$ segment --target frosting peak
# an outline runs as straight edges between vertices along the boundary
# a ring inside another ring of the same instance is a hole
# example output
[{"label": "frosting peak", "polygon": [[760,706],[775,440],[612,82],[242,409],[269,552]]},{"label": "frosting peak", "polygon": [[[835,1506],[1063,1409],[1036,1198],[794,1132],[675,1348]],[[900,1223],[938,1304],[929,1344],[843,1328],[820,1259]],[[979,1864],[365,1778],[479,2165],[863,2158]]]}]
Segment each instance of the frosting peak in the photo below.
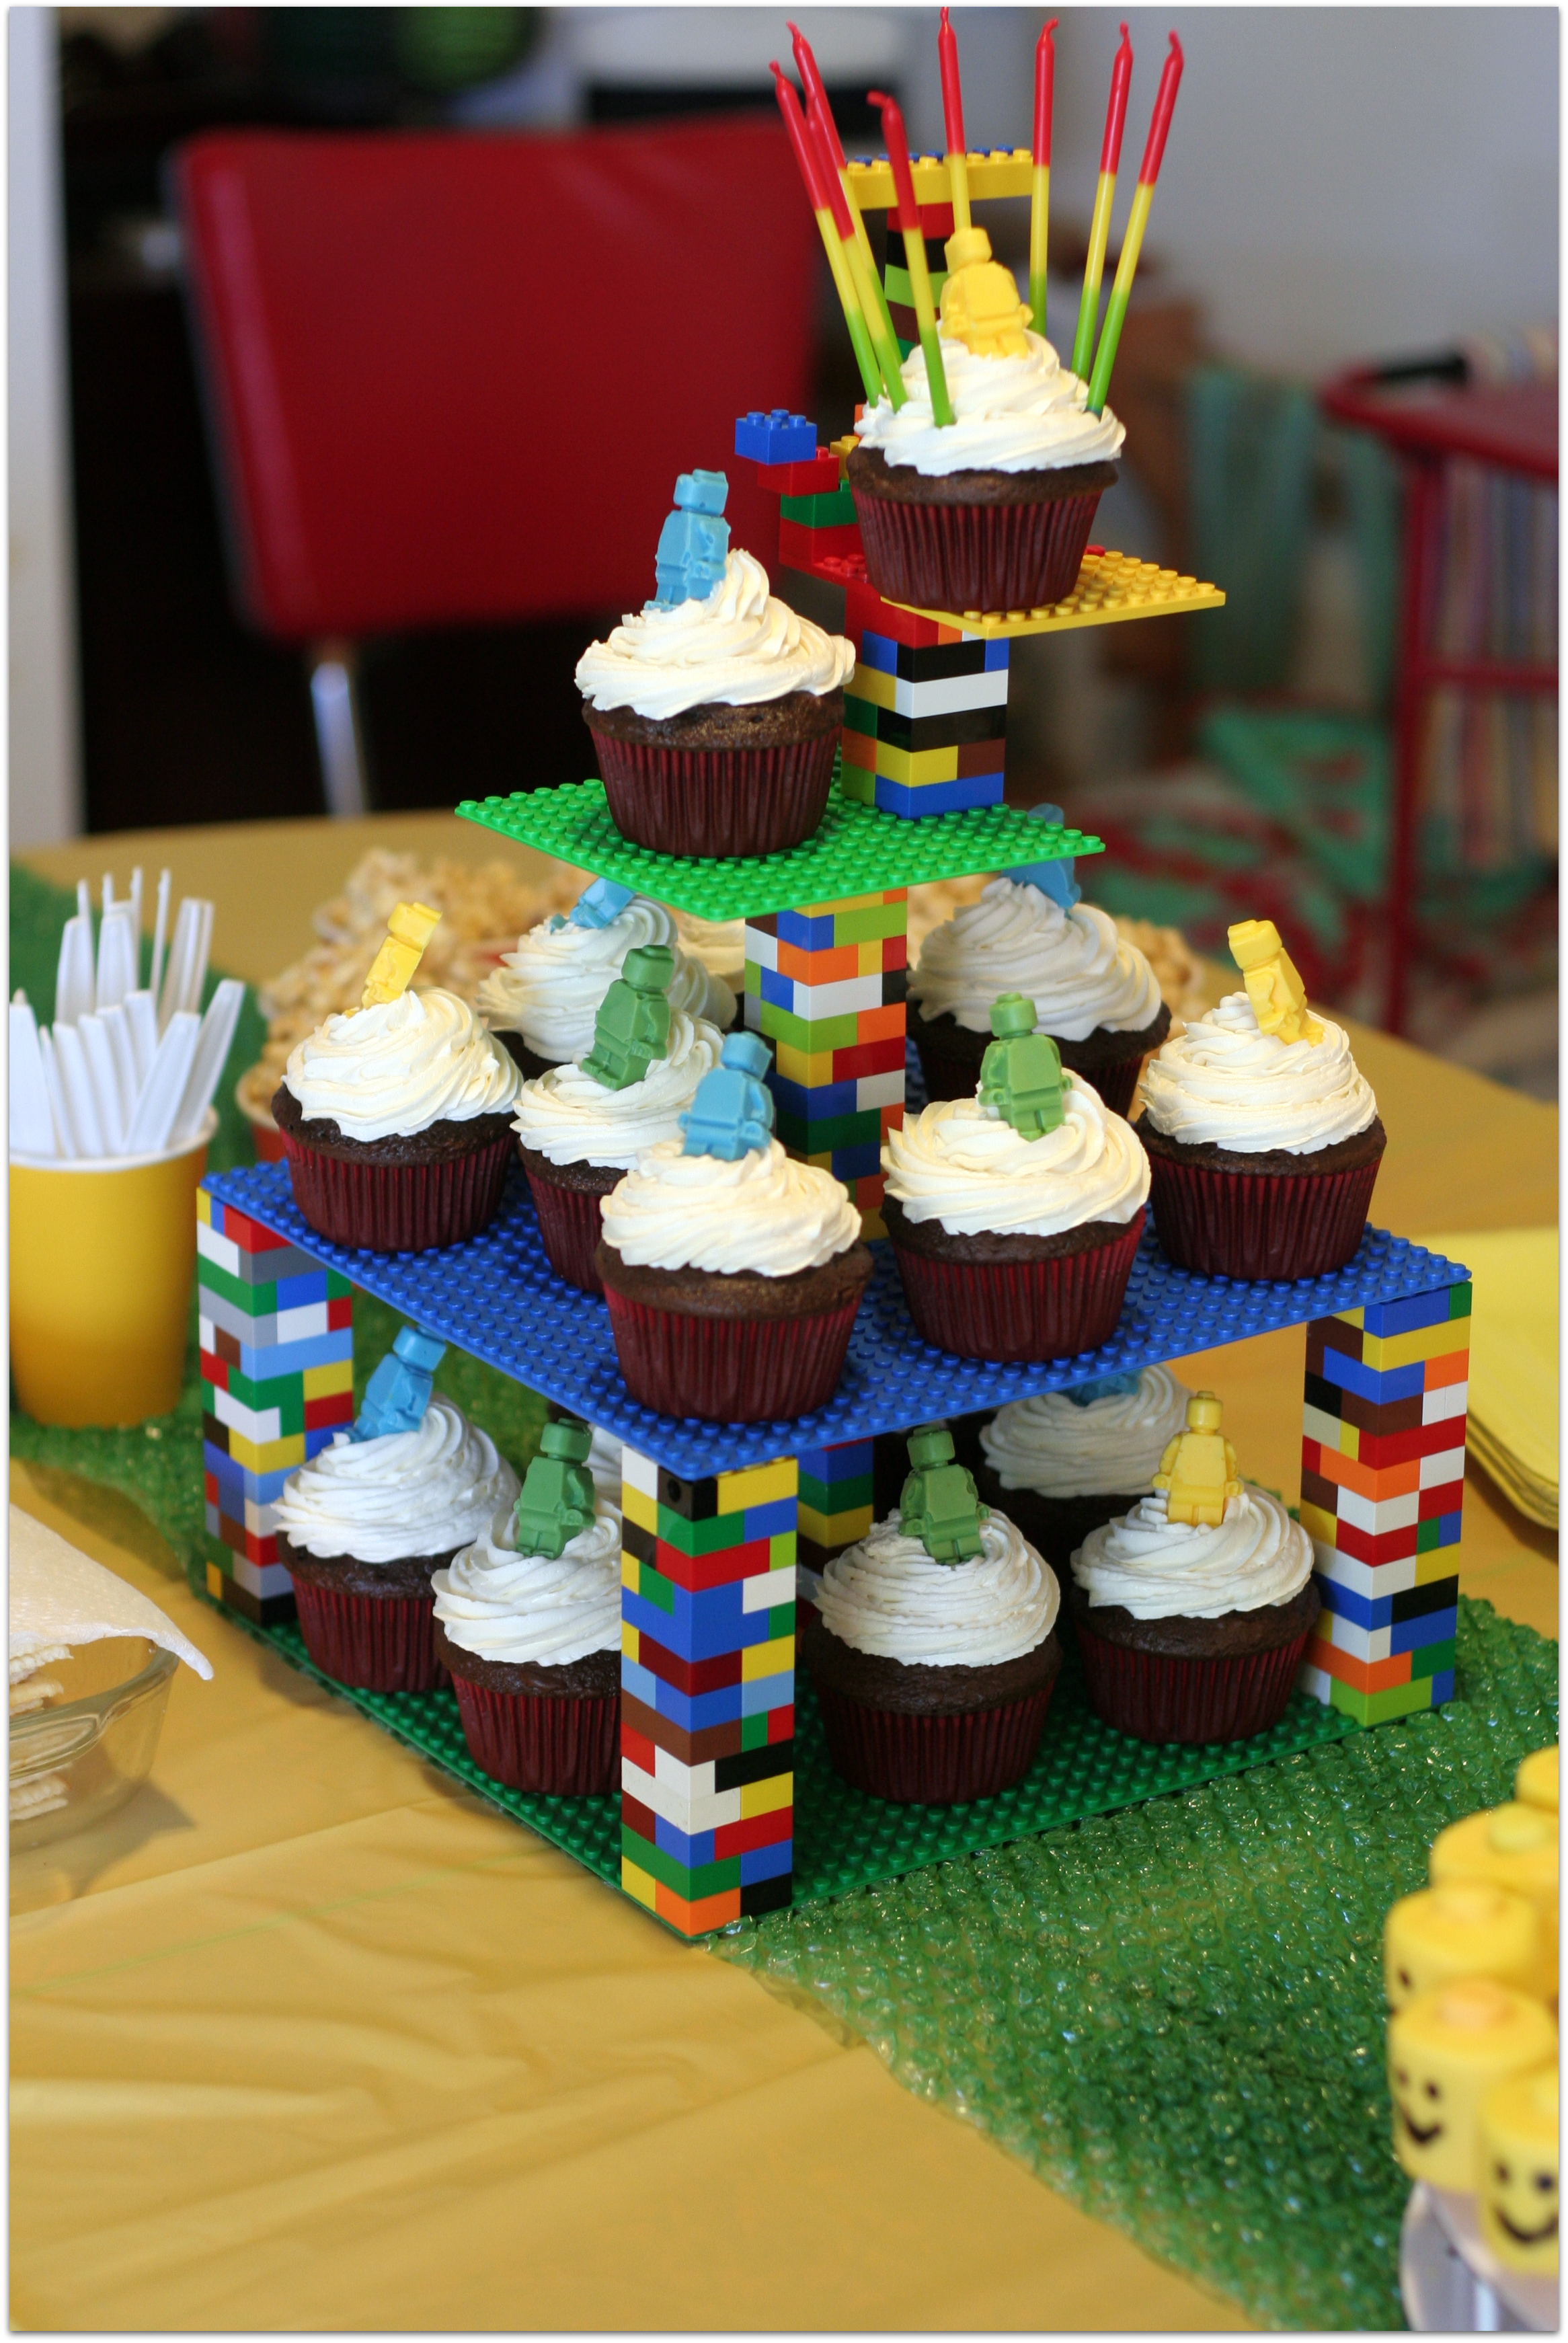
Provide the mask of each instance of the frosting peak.
[{"label": "frosting peak", "polygon": [[708,1155],[685,1155],[678,1138],[650,1147],[601,1207],[605,1240],[630,1265],[782,1277],[824,1264],[859,1242],[861,1222],[842,1184],[824,1170],[789,1158],[777,1140],[732,1161]]},{"label": "frosting peak", "polygon": [[909,1664],[988,1666],[1018,1658],[1033,1650],[1051,1631],[1058,1614],[1060,1592],[1054,1574],[1006,1515],[993,1510],[980,1526],[981,1554],[958,1564],[932,1562],[919,1539],[903,1535],[896,1515],[872,1526],[864,1538],[828,1562],[815,1597],[824,1623],[835,1635],[853,1648]]},{"label": "frosting peak", "polygon": [[1086,412],[1087,385],[1060,365],[1055,349],[1044,337],[1029,331],[1027,356],[976,356],[961,340],[940,335],[940,352],[955,421],[946,427],[935,425],[923,352],[917,345],[900,369],[908,397],[896,413],[885,394],[857,427],[862,446],[880,448],[889,467],[908,465],[928,478],[972,469],[1024,472],[1094,462],[1116,457],[1125,440],[1125,428],[1108,407],[1098,417]]},{"label": "frosting peak", "polygon": [[1354,1064],[1343,1028],[1321,1016],[1322,1041],[1288,1042],[1260,1031],[1252,1002],[1244,991],[1231,994],[1163,1045],[1145,1071],[1145,1106],[1153,1130],[1182,1144],[1213,1143],[1228,1151],[1251,1154],[1279,1148],[1306,1155],[1365,1131],[1377,1115],[1375,1097]]},{"label": "frosting peak", "polygon": [[1170,1523],[1163,1491],[1142,1498],[1127,1515],[1094,1530],[1070,1560],[1074,1579],[1088,1595],[1090,1606],[1120,1605],[1140,1620],[1179,1616],[1211,1618],[1288,1603],[1299,1593],[1312,1573],[1313,1555],[1309,1535],[1269,1493],[1250,1485],[1228,1503],[1219,1526]]},{"label": "frosting peak", "polygon": [[608,1091],[576,1062],[553,1066],[543,1075],[521,1085],[513,1125],[523,1143],[558,1164],[583,1162],[629,1170],[644,1150],[663,1140],[678,1140],[680,1112],[689,1107],[704,1075],[719,1062],[723,1039],[715,1027],[674,1010],[666,1057],[651,1061],[645,1076],[618,1091]]},{"label": "frosting peak", "polygon": [[736,1015],[736,999],[729,985],[682,948],[676,920],[668,908],[637,896],[603,929],[576,925],[557,916],[531,929],[479,986],[477,1003],[493,1030],[517,1031],[538,1055],[556,1064],[582,1056],[593,1046],[595,1014],[630,950],[663,944],[675,951],[675,972],[666,995],[673,1008],[727,1030]]},{"label": "frosting peak", "polygon": [[962,909],[926,937],[908,991],[929,1020],[950,1012],[960,1028],[988,1032],[990,1005],[1002,991],[1018,990],[1036,1001],[1037,1031],[1068,1041],[1082,1041],[1099,1026],[1116,1031],[1140,1031],[1159,1016],[1160,990],[1145,955],[1120,934],[1109,914],[1081,902],[1066,910],[1035,886],[1001,877],[990,880],[978,901]]},{"label": "frosting peak", "polygon": [[845,639],[828,634],[769,593],[767,572],[749,554],[734,549],[727,556],[724,577],[706,598],[628,616],[604,643],[591,643],[575,670],[578,689],[595,709],[628,708],[648,719],[664,720],[703,704],[746,706],[769,702],[799,689],[820,697],[844,683],[855,665],[855,650]]},{"label": "frosting peak", "polygon": [[1027,1140],[977,1098],[935,1102],[890,1133],[882,1156],[888,1190],[913,1222],[936,1220],[951,1234],[1053,1235],[1098,1220],[1124,1225],[1134,1218],[1150,1192],[1149,1161],[1131,1124],[1106,1109],[1091,1085],[1075,1076],[1063,1094],[1063,1120],[1055,1131]]},{"label": "frosting peak", "polygon": [[345,1433],[290,1476],[274,1507],[276,1524],[307,1553],[324,1558],[347,1554],[370,1565],[449,1550],[472,1539],[500,1507],[512,1505],[520,1491],[518,1476],[484,1432],[468,1422],[455,1403],[438,1394],[432,1398],[417,1430],[355,1443]]},{"label": "frosting peak", "polygon": [[461,1121],[509,1110],[520,1088],[521,1073],[503,1047],[496,1042],[468,1004],[453,992],[436,987],[404,992],[388,1002],[331,1017],[294,1048],[283,1077],[307,1119],[331,1118],[347,1139],[368,1141],[393,1135],[412,1136],[444,1120]]},{"label": "frosting peak", "polygon": [[1056,1500],[1109,1493],[1147,1493],[1167,1443],[1184,1429],[1187,1392],[1165,1366],[1143,1368],[1136,1390],[1077,1404],[1066,1392],[1040,1394],[1004,1405],[979,1433],[982,1449],[1004,1490],[1027,1489]]},{"label": "frosting peak", "polygon": [[511,1512],[498,1513],[448,1566],[432,1573],[436,1614],[451,1643],[487,1660],[510,1664],[564,1665],[597,1652],[619,1648],[621,1516],[602,1501],[590,1525],[568,1541],[558,1558],[518,1554]]}]

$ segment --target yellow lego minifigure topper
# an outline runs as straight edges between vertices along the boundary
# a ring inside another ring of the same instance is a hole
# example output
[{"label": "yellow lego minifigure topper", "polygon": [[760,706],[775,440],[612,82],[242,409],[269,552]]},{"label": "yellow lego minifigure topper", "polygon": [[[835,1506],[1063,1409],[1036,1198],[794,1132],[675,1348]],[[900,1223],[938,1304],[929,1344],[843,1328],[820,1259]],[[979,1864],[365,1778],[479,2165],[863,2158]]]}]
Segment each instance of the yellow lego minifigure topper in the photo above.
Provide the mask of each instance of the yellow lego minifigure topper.
[{"label": "yellow lego minifigure topper", "polygon": [[368,1008],[395,1001],[407,990],[441,914],[419,903],[398,902],[389,918],[387,932],[367,975],[360,1007]]},{"label": "yellow lego minifigure topper", "polygon": [[1312,1044],[1322,1040],[1322,1026],[1308,1011],[1304,985],[1271,920],[1252,920],[1231,925],[1227,931],[1230,950],[1243,976],[1245,988],[1261,1033],[1274,1033],[1287,1044],[1302,1039]]},{"label": "yellow lego minifigure topper", "polygon": [[1387,1914],[1383,1937],[1385,1992],[1391,2010],[1402,2008],[1417,1994],[1467,1976],[1485,1976],[1548,2000],[1555,1993],[1555,1973],[1548,1967],[1543,1933],[1536,1908],[1524,1897],[1487,1881],[1466,1881],[1424,1889],[1397,1900]]},{"label": "yellow lego minifigure topper", "polygon": [[1482,2109],[1479,2187],[1481,2228],[1486,2241],[1504,2268],[1542,2276],[1556,2275],[1559,2252],[1559,2080],[1555,2066],[1545,2066],[1496,2086],[1486,2096]]},{"label": "yellow lego minifigure topper", "polygon": [[1542,2002],[1492,1979],[1474,1976],[1422,1992],[1391,2017],[1388,2028],[1388,2058],[1395,2154],[1408,2176],[1442,2188],[1473,2192],[1477,2186],[1482,2104],[1492,2087],[1556,2056],[1556,2027]]},{"label": "yellow lego minifigure topper", "polygon": [[1468,1879],[1489,1882],[1525,1896],[1535,1907],[1543,1924],[1549,1961],[1555,1973],[1558,1942],[1559,1854],[1556,1817],[1543,1808],[1513,1802],[1468,1816],[1442,1832],[1431,1850],[1428,1873],[1433,1886]]},{"label": "yellow lego minifigure topper", "polygon": [[1522,1761],[1515,1776],[1515,1801],[1557,1814],[1559,1810],[1559,1748],[1554,1744],[1533,1753]]},{"label": "yellow lego minifigure topper", "polygon": [[1169,1521],[1218,1526],[1223,1521],[1227,1501],[1241,1493],[1235,1451],[1221,1433],[1222,1407],[1213,1392],[1200,1391],[1188,1400],[1185,1411],[1187,1429],[1168,1443],[1151,1483],[1153,1489],[1166,1491]]},{"label": "yellow lego minifigure topper", "polygon": [[1024,329],[1031,314],[1028,304],[1020,301],[1017,284],[1010,271],[993,259],[989,236],[983,227],[970,226],[955,230],[944,246],[948,272],[940,298],[940,330],[950,337],[959,339],[976,356],[1027,357],[1029,347]]}]

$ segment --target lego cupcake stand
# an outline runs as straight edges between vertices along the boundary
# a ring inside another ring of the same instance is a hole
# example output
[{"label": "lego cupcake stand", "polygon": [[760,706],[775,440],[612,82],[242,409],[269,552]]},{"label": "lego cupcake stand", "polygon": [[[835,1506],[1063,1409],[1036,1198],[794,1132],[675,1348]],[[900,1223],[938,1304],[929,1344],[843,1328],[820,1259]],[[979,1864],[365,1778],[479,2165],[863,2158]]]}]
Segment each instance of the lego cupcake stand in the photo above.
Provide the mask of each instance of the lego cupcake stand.
[{"label": "lego cupcake stand", "polygon": [[[269,1516],[283,1479],[352,1417],[352,1292],[364,1291],[624,1442],[621,1796],[554,1800],[504,1789],[471,1764],[451,1694],[345,1695],[497,1805],[540,1831],[687,1936],[1239,1770],[1452,1696],[1471,1286],[1462,1268],[1373,1229],[1342,1273],[1292,1283],[1240,1283],[1175,1270],[1146,1232],[1115,1336],[1099,1350],[1053,1365],[1002,1366],[944,1354],[915,1334],[884,1242],[832,1403],[795,1423],[715,1427],[633,1404],[618,1374],[606,1304],[563,1283],[547,1264],[520,1168],[494,1224],[468,1243],[417,1256],[346,1252],[317,1238],[293,1206],[285,1165],[210,1177],[198,1199],[198,1275],[209,1555],[204,1589],[308,1671]],[[1273,1732],[1223,1748],[1150,1747],[1103,1727],[1090,1711],[1070,1654],[1032,1772],[1004,1795],[953,1809],[900,1807],[854,1792],[829,1766],[809,1684],[796,1679],[796,1561],[819,1568],[871,1523],[880,1443],[910,1428],[1302,1322],[1308,1326],[1301,1518],[1313,1538],[1323,1610],[1296,1695]],[[920,1097],[904,1039],[908,887],[1101,850],[1001,804],[1009,638],[1220,603],[1216,588],[1093,548],[1066,604],[1009,614],[914,612],[882,601],[865,581],[838,459],[803,418],[778,413],[741,418],[736,447],[782,495],[780,558],[843,585],[858,664],[848,689],[840,776],[820,830],[799,849],[758,861],[703,862],[653,855],[614,830],[598,781],[459,806],[465,817],[706,920],[746,921],[746,1021],[770,1041],[779,1139],[843,1180],[878,1239],[882,1137]]]}]

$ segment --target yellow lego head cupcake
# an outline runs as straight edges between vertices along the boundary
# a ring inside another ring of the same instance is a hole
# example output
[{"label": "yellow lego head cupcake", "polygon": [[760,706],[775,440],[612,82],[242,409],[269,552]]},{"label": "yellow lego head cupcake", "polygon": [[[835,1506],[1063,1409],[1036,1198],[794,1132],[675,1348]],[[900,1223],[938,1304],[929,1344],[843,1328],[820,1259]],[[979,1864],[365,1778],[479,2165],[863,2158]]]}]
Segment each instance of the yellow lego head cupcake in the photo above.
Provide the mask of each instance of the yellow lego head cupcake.
[{"label": "yellow lego head cupcake", "polygon": [[1555,2066],[1548,2066],[1496,2086],[1485,2096],[1481,2118],[1480,2213],[1483,2234],[1500,2262],[1511,2269],[1543,2276],[1556,2275],[1558,2268],[1559,2206],[1559,2081]]},{"label": "yellow lego head cupcake", "polygon": [[1462,1881],[1485,1881],[1526,1896],[1536,1907],[1545,1930],[1549,1959],[1554,1973],[1557,1956],[1559,1872],[1558,1828],[1555,1815],[1543,1807],[1513,1802],[1468,1816],[1442,1832],[1432,1845],[1428,1871],[1433,1886]]},{"label": "yellow lego head cupcake", "polygon": [[1543,1809],[1554,1815],[1559,1811],[1559,1749],[1556,1744],[1533,1753],[1521,1763],[1515,1776],[1515,1800],[1521,1803]]},{"label": "yellow lego head cupcake", "polygon": [[1386,1917],[1383,1938],[1385,1993],[1391,2009],[1401,2009],[1418,1994],[1466,1976],[1488,1977],[1524,1992],[1549,1997],[1555,1990],[1555,1973],[1548,1963],[1543,1932],[1536,1908],[1526,1898],[1487,1881],[1456,1881],[1440,1887],[1429,1887],[1396,1901]]},{"label": "yellow lego head cupcake", "polygon": [[1388,2056],[1396,2156],[1410,2177],[1456,2191],[1473,2191],[1477,2181],[1481,2108],[1487,2091],[1494,2086],[1556,2056],[1556,2029],[1543,2003],[1491,1979],[1472,1977],[1422,1992],[1389,2020]]}]

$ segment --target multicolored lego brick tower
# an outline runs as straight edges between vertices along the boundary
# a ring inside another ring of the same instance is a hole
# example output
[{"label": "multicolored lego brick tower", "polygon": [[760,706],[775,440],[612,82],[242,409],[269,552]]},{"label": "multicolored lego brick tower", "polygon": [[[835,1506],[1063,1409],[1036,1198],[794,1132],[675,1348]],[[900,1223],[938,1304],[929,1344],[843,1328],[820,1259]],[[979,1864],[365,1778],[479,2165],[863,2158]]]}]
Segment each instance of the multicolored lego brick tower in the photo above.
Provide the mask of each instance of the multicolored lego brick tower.
[{"label": "multicolored lego brick tower", "polygon": [[1322,1608],[1302,1674],[1302,1688],[1368,1725],[1440,1704],[1452,1696],[1458,1584],[1454,1554],[1461,1536],[1472,1287],[1465,1283],[1315,1321],[1308,1329],[1301,1519],[1312,1539]]},{"label": "multicolored lego brick tower", "polygon": [[289,1473],[330,1443],[336,1431],[354,1419],[352,1288],[347,1280],[229,1205],[219,1202],[203,1187],[197,1192],[197,1269],[200,1373],[209,1391],[203,1419],[207,1592],[256,1624],[267,1624],[295,1615],[291,1580],[277,1557],[273,1505]]},{"label": "multicolored lego brick tower", "polygon": [[845,633],[855,648],[858,663],[846,688],[840,785],[846,796],[908,818],[947,813],[1003,801],[1010,649],[1006,638],[987,639],[886,602],[867,584],[846,586]]},{"label": "multicolored lego brick tower", "polygon": [[793,1835],[797,1463],[793,1458],[688,1482],[627,1448],[622,1454],[622,1886],[683,1935],[694,1936],[790,1902]]},{"label": "multicolored lego brick tower", "polygon": [[847,1186],[868,1235],[884,1234],[880,1215],[884,1182],[879,1153],[887,1130],[902,1122],[905,1091],[907,952],[907,889],[771,914],[746,924],[745,1022],[772,1044],[775,1063],[768,1079],[775,1101],[777,1138],[789,1152],[829,1170]]}]

